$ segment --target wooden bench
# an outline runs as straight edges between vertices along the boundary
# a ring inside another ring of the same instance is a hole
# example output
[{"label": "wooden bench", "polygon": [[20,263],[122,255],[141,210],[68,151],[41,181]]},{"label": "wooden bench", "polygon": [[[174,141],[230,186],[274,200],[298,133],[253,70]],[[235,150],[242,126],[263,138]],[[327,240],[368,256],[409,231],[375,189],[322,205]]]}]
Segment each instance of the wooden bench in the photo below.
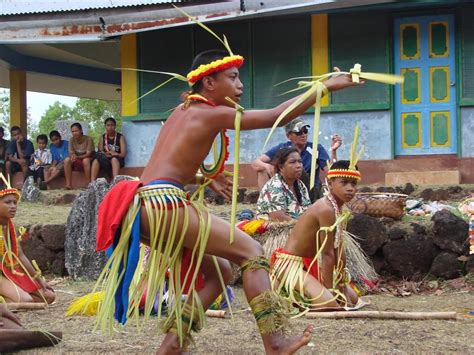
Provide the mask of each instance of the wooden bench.
[{"label": "wooden bench", "polygon": [[[72,189],[78,189],[87,188],[89,182],[86,180],[83,172],[73,171],[72,174]],[[125,167],[120,170],[120,175],[140,176],[143,168]],[[62,189],[66,184],[64,176],[59,176],[48,185],[52,189]],[[23,185],[22,174],[17,172],[13,177],[12,182],[12,186],[21,189]],[[110,178],[104,173],[100,172],[98,177],[106,177],[110,182]]]}]

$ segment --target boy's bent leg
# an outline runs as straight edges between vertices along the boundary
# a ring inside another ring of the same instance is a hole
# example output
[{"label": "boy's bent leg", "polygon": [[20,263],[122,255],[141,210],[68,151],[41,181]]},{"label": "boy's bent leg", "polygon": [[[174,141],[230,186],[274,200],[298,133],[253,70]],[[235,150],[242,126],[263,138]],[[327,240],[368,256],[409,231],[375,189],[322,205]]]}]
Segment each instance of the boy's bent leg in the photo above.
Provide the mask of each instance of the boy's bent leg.
[{"label": "boy's bent leg", "polygon": [[11,281],[4,277],[0,275],[0,296],[3,296],[7,302],[34,302],[34,301],[31,295],[20,288]]},{"label": "boy's bent leg", "polygon": [[[221,293],[225,291],[219,277],[213,258],[213,256],[205,255],[201,264],[201,271],[203,272],[205,279],[205,286],[197,293],[205,310],[212,304]],[[179,340],[176,332],[168,332],[161,345],[157,353],[162,354],[177,352],[181,351],[179,344]],[[216,257],[216,260],[225,285],[229,283],[232,277],[232,269],[230,263],[224,259]],[[192,302],[192,297],[188,297],[187,301]]]},{"label": "boy's bent leg", "polygon": [[[220,218],[211,215],[211,228],[206,247],[206,254],[216,255],[231,261],[245,268],[242,277],[246,297],[249,302],[260,315],[268,312],[272,317],[262,317],[256,316],[264,345],[267,353],[292,353],[309,342],[312,332],[312,328],[308,327],[302,336],[291,338],[283,338],[281,330],[277,330],[270,324],[276,320],[281,324],[284,317],[283,310],[279,301],[275,301],[277,297],[272,291],[268,272],[268,263],[263,260],[263,250],[260,244],[240,230],[236,229],[234,243],[229,242],[230,228],[235,228]],[[196,242],[195,236],[199,234],[199,216],[193,208],[189,208],[189,222],[183,245],[188,248],[193,248]]]}]

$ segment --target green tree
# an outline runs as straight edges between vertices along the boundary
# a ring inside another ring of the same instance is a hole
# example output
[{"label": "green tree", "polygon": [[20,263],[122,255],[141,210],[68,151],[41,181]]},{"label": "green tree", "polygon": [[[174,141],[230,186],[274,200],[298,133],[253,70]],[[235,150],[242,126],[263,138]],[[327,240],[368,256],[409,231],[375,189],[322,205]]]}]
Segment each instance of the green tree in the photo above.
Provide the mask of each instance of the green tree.
[{"label": "green tree", "polygon": [[73,109],[67,105],[66,105],[57,101],[54,104],[49,106],[45,113],[41,118],[38,125],[39,131],[43,133],[48,135],[50,131],[55,130],[55,122],[61,120],[68,120],[73,119]]},{"label": "green tree", "polygon": [[77,100],[75,107],[73,108],[72,117],[76,120],[88,123],[89,127],[89,135],[93,138],[95,143],[97,143],[100,136],[105,131],[104,124],[104,120],[108,117],[113,117],[117,122],[117,130],[121,130],[122,122],[120,110],[120,102],[116,101],[107,101],[95,99],[86,99],[82,98]]},{"label": "green tree", "polygon": [[108,117],[112,117],[116,119],[117,123],[117,129],[120,130],[122,125],[122,120],[120,114],[120,102],[116,101],[107,101],[95,99],[87,99],[81,98],[76,101],[76,105],[72,108],[64,104],[57,102],[50,106],[41,119],[39,123],[39,131],[43,133],[48,134],[51,130],[55,129],[55,123],[59,120],[70,120],[84,122],[88,124],[89,128],[88,134],[93,137],[95,143],[97,143],[100,136],[104,131],[104,120]]}]

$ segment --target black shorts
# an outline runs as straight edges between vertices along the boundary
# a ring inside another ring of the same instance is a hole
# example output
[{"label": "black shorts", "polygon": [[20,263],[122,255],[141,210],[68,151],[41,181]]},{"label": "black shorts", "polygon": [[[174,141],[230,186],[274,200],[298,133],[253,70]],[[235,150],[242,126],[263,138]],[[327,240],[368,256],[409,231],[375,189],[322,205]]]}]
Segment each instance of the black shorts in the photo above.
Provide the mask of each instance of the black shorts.
[{"label": "black shorts", "polygon": [[124,158],[120,157],[112,157],[110,158],[106,156],[103,152],[98,152],[95,157],[95,159],[99,162],[100,168],[101,170],[106,171],[111,171],[112,166],[111,165],[111,160],[116,158],[119,162],[120,166],[120,168],[124,167],[125,163],[125,162]]},{"label": "black shorts", "polygon": [[13,175],[18,172],[21,172],[22,170],[21,165],[15,162],[10,162],[10,166],[11,174]]}]

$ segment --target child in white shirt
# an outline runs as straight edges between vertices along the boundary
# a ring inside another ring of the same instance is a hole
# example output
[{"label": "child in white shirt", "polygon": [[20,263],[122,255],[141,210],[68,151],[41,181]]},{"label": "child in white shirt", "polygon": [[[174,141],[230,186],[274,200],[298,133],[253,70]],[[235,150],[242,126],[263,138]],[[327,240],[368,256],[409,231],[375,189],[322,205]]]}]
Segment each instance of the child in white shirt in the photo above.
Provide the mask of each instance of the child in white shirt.
[{"label": "child in white shirt", "polygon": [[43,180],[44,182],[44,170],[47,169],[52,162],[52,156],[50,151],[47,147],[48,141],[47,135],[41,134],[37,138],[37,148],[34,153],[31,157],[29,169],[28,168],[27,176],[33,176],[35,181],[40,185]]}]

